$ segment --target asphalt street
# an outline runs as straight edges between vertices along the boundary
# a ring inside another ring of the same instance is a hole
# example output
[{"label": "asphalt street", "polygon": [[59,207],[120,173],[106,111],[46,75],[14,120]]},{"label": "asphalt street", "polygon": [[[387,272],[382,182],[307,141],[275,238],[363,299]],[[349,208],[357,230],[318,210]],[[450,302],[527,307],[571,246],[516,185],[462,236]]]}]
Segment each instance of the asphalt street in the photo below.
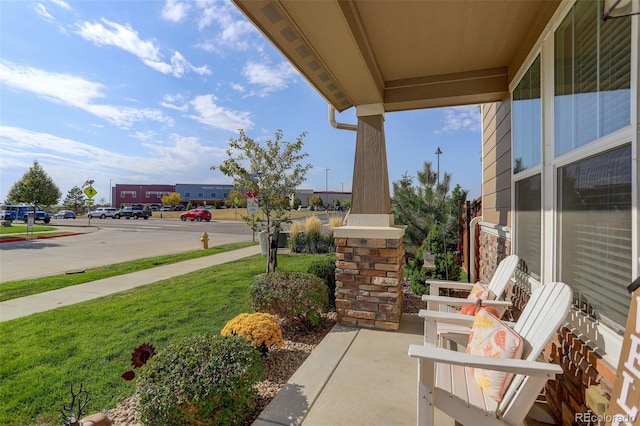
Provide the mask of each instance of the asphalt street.
[{"label": "asphalt street", "polygon": [[92,219],[90,228],[83,227],[65,226],[59,229],[82,232],[78,235],[0,244],[0,283],[13,280],[39,277],[76,271],[142,258],[201,249],[201,234],[206,231],[209,237],[209,246],[245,241],[252,241],[252,233],[244,224],[235,222],[217,222],[203,223],[162,220],[139,221],[113,221]]}]

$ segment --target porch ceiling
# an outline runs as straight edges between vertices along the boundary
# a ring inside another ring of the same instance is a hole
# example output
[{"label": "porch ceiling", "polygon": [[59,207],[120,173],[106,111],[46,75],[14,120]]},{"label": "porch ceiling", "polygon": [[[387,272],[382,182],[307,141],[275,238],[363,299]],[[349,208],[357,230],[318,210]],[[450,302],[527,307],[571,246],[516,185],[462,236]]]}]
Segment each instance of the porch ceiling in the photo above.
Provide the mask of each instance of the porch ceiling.
[{"label": "porch ceiling", "polygon": [[508,93],[509,81],[559,5],[561,0],[416,0],[412,1],[370,0],[341,1],[337,0],[304,1],[300,0],[232,0],[237,6],[338,112],[355,105],[383,103],[386,111],[393,111],[489,102],[499,100]]}]

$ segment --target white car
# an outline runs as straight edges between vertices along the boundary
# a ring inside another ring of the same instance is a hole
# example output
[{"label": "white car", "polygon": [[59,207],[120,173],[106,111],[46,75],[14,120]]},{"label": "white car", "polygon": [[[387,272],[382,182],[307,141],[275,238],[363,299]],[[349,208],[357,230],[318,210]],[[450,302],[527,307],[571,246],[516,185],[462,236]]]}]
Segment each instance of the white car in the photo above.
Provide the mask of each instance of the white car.
[{"label": "white car", "polygon": [[109,207],[99,207],[94,210],[88,213],[88,217],[92,218],[96,218],[104,219],[108,217],[114,218],[116,213],[117,209]]}]

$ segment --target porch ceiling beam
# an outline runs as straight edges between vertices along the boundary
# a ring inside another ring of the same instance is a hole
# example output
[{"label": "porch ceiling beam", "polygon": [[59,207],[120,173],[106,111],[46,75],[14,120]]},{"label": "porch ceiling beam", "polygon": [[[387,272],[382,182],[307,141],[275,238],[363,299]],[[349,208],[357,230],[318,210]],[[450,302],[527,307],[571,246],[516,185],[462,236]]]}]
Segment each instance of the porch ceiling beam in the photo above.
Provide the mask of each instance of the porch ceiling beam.
[{"label": "porch ceiling beam", "polygon": [[506,66],[497,68],[433,76],[390,81],[385,82],[384,101],[387,111],[400,110],[404,106],[414,103],[420,103],[427,107],[432,103],[443,106],[443,100],[448,98],[457,102],[464,99],[468,99],[470,103],[476,103],[481,97],[483,102],[496,101],[501,99],[509,93],[508,82],[508,70]]}]

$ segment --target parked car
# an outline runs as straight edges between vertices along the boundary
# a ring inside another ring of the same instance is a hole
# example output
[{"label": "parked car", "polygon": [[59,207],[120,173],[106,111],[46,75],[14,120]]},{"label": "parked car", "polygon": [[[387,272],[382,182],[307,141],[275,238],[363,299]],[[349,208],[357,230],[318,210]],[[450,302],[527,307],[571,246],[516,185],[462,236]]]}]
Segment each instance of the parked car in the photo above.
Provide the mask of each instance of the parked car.
[{"label": "parked car", "polygon": [[298,207],[297,211],[309,211],[309,206],[303,205],[302,205]]},{"label": "parked car", "polygon": [[198,208],[197,209],[193,209],[181,214],[180,219],[185,222],[188,218],[192,221],[198,221],[198,222],[203,220],[207,221],[207,222],[211,220],[212,216],[209,210]]},{"label": "parked car", "polygon": [[61,210],[56,213],[53,216],[54,219],[76,219],[76,216],[74,212],[70,210]]},{"label": "parked car", "polygon": [[179,204],[174,207],[175,212],[176,211],[181,211],[185,210],[185,206],[180,204]]},{"label": "parked car", "polygon": [[150,218],[152,214],[151,210],[144,210],[140,208],[136,207],[125,207],[117,211],[116,210],[114,217],[119,220],[121,217],[128,219],[132,218],[135,219],[141,218],[146,219]]},{"label": "parked car", "polygon": [[160,209],[160,211],[171,211],[173,210],[171,206],[162,206]]},{"label": "parked car", "polygon": [[88,217],[92,218],[96,218],[97,217],[101,219],[104,219],[108,217],[115,218],[117,210],[117,209],[110,207],[99,207],[94,210],[88,213]]},{"label": "parked car", "polygon": [[[51,219],[50,215],[36,206],[35,211],[33,206],[28,204],[20,204],[18,205],[7,205],[5,208],[5,220],[23,220],[26,224],[29,215],[34,215],[34,220],[37,221],[39,220],[45,223],[49,223]],[[6,219],[8,215],[9,219]]]},{"label": "parked car", "polygon": [[0,210],[0,220],[3,220],[8,221],[12,220],[11,215],[7,210]]}]

